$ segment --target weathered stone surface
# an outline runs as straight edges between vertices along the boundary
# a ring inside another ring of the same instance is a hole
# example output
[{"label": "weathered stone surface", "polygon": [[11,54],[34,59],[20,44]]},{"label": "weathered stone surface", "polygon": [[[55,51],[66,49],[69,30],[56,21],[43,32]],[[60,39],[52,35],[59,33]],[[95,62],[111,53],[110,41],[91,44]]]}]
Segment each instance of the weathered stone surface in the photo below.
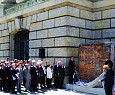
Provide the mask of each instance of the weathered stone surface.
[{"label": "weathered stone surface", "polygon": [[3,30],[2,32],[2,36],[8,36],[9,35],[9,31],[7,30]]},{"label": "weathered stone surface", "polygon": [[29,49],[29,56],[38,56],[39,52],[39,50],[37,49]]},{"label": "weathered stone surface", "polygon": [[3,43],[3,38],[4,37],[0,38],[0,43]]},{"label": "weathered stone surface", "polygon": [[9,36],[5,36],[7,37],[3,37],[3,41],[4,43],[9,42]]},{"label": "weathered stone surface", "polygon": [[43,25],[42,27],[42,22],[35,22],[37,23],[32,23],[30,27],[30,31],[33,31],[42,29]]},{"label": "weathered stone surface", "polygon": [[53,37],[66,36],[72,36],[79,37],[79,28],[69,27],[60,27],[56,28],[50,29],[48,31],[48,37]]},{"label": "weathered stone surface", "polygon": [[89,11],[81,10],[80,11],[80,17],[83,18],[93,20],[93,13]]},{"label": "weathered stone surface", "polygon": [[9,56],[9,51],[3,51],[3,55],[5,56]]},{"label": "weathered stone surface", "polygon": [[91,21],[86,20],[86,28],[91,29],[93,29],[94,23],[95,22]]},{"label": "weathered stone surface", "polygon": [[60,17],[55,19],[55,26],[60,26],[67,25],[67,18],[68,20],[67,16],[63,16],[65,17]]},{"label": "weathered stone surface", "polygon": [[93,34],[91,30],[81,29],[80,30],[80,37],[87,38],[93,38]]},{"label": "weathered stone surface", "polygon": [[96,31],[92,31],[93,37],[94,38],[101,38],[102,37],[102,33],[101,32],[103,31],[99,30],[94,30]]},{"label": "weathered stone surface", "polygon": [[12,31],[12,27],[10,26],[12,26],[10,21],[9,23],[8,21],[8,25],[9,33],[13,32]]},{"label": "weathered stone surface", "polygon": [[88,39],[84,40],[86,41],[86,44],[94,44],[94,40]]},{"label": "weathered stone surface", "polygon": [[79,37],[79,35],[80,29],[78,28],[71,27],[67,27],[67,34],[68,36],[72,36]]},{"label": "weathered stone surface", "polygon": [[26,28],[27,21],[27,17],[23,18],[23,28]]},{"label": "weathered stone surface", "polygon": [[55,38],[55,46],[73,46],[77,47],[78,46],[81,44],[85,43],[85,39],[78,38],[66,37],[62,37],[60,38]]},{"label": "weathered stone surface", "polygon": [[106,29],[102,31],[102,35],[104,39],[105,38],[115,37],[115,29]]},{"label": "weathered stone surface", "polygon": [[43,21],[43,29],[47,28],[51,28],[54,27],[54,19],[50,19],[50,20]]},{"label": "weathered stone surface", "polygon": [[70,23],[68,24],[74,26],[78,27],[85,28],[85,20],[78,18],[69,17],[69,20],[67,20],[67,23]]},{"label": "weathered stone surface", "polygon": [[1,24],[1,30],[4,30],[4,24]]},{"label": "weathered stone surface", "polygon": [[52,18],[62,16],[67,14],[67,6],[62,7],[58,8],[57,8],[49,11],[49,18]]},{"label": "weathered stone surface", "polygon": [[43,39],[42,42],[42,47],[54,47],[54,38],[49,38],[51,39]]},{"label": "weathered stone surface", "polygon": [[45,20],[48,19],[48,11],[40,13],[37,14],[37,21]]},{"label": "weathered stone surface", "polygon": [[6,23],[5,22],[4,29],[7,29],[8,28],[8,24]]},{"label": "weathered stone surface", "polygon": [[35,32],[30,32],[29,35],[29,39],[36,39],[37,37],[37,33]]},{"label": "weathered stone surface", "polygon": [[110,28],[110,19],[108,19],[106,20],[95,21],[94,23],[94,29],[106,28]]},{"label": "weathered stone surface", "polygon": [[37,21],[37,15],[36,14],[32,16],[32,22],[31,20],[32,23]]},{"label": "weathered stone surface", "polygon": [[26,29],[30,29],[31,22],[31,18],[32,18],[30,15],[28,18],[27,16],[27,20]]},{"label": "weathered stone surface", "polygon": [[41,40],[33,40],[29,41],[29,48],[34,48],[41,47]]},{"label": "weathered stone surface", "polygon": [[102,18],[101,11],[97,12],[95,12],[94,15],[94,20],[97,20]]},{"label": "weathered stone surface", "polygon": [[14,31],[16,29],[15,25],[15,21],[12,21],[11,24],[12,29],[11,27],[12,30],[10,31]]},{"label": "weathered stone surface", "polygon": [[56,56],[54,57],[59,56],[64,56],[62,57],[67,56],[67,48],[48,48],[48,56]]},{"label": "weathered stone surface", "polygon": [[103,11],[102,18],[108,18],[115,17],[115,9],[109,9],[111,10],[107,10]]},{"label": "weathered stone surface", "polygon": [[48,37],[53,37],[66,36],[67,34],[67,30],[66,32],[67,28],[65,27],[59,27],[57,28],[49,29],[48,32]]},{"label": "weathered stone surface", "polygon": [[99,40],[94,40],[94,43],[103,43],[110,42],[110,39],[97,39]]},{"label": "weathered stone surface", "polygon": [[48,30],[40,30],[42,31],[37,31],[37,36],[38,40],[40,38],[47,38],[47,34]]},{"label": "weathered stone surface", "polygon": [[0,31],[0,38],[2,35],[2,31]]},{"label": "weathered stone surface", "polygon": [[67,7],[67,15],[76,16],[74,17],[79,17],[79,9],[77,8],[72,7],[68,6]]},{"label": "weathered stone surface", "polygon": [[4,57],[3,56],[3,51],[0,51],[0,56]]},{"label": "weathered stone surface", "polygon": [[111,27],[115,27],[115,19],[111,19]]},{"label": "weathered stone surface", "polygon": [[1,44],[1,50],[4,50],[9,49],[9,43],[5,44]]}]

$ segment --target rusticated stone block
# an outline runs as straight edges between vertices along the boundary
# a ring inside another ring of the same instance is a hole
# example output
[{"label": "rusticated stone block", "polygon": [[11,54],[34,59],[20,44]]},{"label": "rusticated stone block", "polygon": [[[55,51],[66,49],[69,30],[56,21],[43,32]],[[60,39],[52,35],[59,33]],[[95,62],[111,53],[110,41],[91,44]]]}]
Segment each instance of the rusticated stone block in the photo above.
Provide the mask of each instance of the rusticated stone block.
[{"label": "rusticated stone block", "polygon": [[32,23],[30,26],[30,31],[33,31],[42,29],[43,26],[42,25],[43,22],[35,22],[37,23]]},{"label": "rusticated stone block", "polygon": [[9,36],[5,36],[7,37],[3,37],[3,41],[4,43],[9,42]]},{"label": "rusticated stone block", "polygon": [[108,18],[115,17],[115,9],[111,9],[103,11],[102,18]]},{"label": "rusticated stone block", "polygon": [[5,56],[9,56],[9,51],[3,51],[3,55]]},{"label": "rusticated stone block", "polygon": [[115,29],[106,29],[102,31],[102,34],[103,38],[107,38],[114,37],[115,33]]},{"label": "rusticated stone block", "polygon": [[80,17],[83,18],[93,20],[93,13],[89,11],[81,10],[80,11]]},{"label": "rusticated stone block", "polygon": [[42,31],[37,31],[37,36],[38,40],[40,38],[47,38],[47,34],[48,30],[40,30]]},{"label": "rusticated stone block", "polygon": [[43,39],[42,42],[42,47],[54,47],[54,38],[51,38],[47,39]]},{"label": "rusticated stone block", "polygon": [[47,28],[51,28],[54,27],[54,19],[50,19],[50,20],[43,21],[43,29]]},{"label": "rusticated stone block", "polygon": [[38,56],[39,52],[39,50],[37,49],[29,49],[29,56]]},{"label": "rusticated stone block", "polygon": [[1,44],[1,50],[4,50],[9,49],[9,43],[5,43],[7,44]]},{"label": "rusticated stone block", "polygon": [[37,15],[36,14],[32,16],[32,22],[31,20],[32,23],[37,21]]},{"label": "rusticated stone block", "polygon": [[41,47],[41,40],[33,40],[29,41],[29,48],[34,48]]},{"label": "rusticated stone block", "polygon": [[80,30],[80,37],[89,38],[93,38],[93,34],[91,30],[81,29]]},{"label": "rusticated stone block", "polygon": [[37,37],[37,33],[35,32],[30,32],[29,35],[29,39],[36,39]]},{"label": "rusticated stone block", "polygon": [[[3,51],[0,51],[0,56],[3,57]],[[3,60],[3,59],[2,58],[2,60]]]},{"label": "rusticated stone block", "polygon": [[62,17],[56,18],[55,19],[55,26],[60,26],[67,25],[67,18],[68,20],[67,16]]},{"label": "rusticated stone block", "polygon": [[3,30],[2,32],[2,36],[8,36],[9,35],[9,31],[7,30]]},{"label": "rusticated stone block", "polygon": [[94,15],[94,20],[97,20],[102,18],[101,13],[101,11],[97,12],[95,12]]},{"label": "rusticated stone block", "polygon": [[48,19],[48,11],[40,13],[37,14],[37,21],[45,20]]},{"label": "rusticated stone block", "polygon": [[55,38],[55,46],[76,46],[76,47],[80,45],[81,44],[85,43],[85,39],[78,38],[66,37],[62,37],[60,38]]},{"label": "rusticated stone block", "polygon": [[26,29],[30,29],[31,22],[31,18],[33,17],[30,16],[28,17],[27,18]]}]

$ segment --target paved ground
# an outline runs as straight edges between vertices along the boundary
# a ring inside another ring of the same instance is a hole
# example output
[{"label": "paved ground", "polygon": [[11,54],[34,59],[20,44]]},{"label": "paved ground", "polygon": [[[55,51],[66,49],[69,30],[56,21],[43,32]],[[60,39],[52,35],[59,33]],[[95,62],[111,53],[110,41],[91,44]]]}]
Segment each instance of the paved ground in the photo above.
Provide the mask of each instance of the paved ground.
[{"label": "paved ground", "polygon": [[[17,95],[96,95],[96,94],[90,94],[90,93],[81,93],[81,92],[74,92],[74,91],[70,91],[70,90],[64,90],[64,89],[51,89],[49,90],[49,89],[38,90],[38,92],[24,92],[23,90],[21,94],[17,94]],[[12,95],[9,93],[0,92],[0,95]],[[13,94],[12,94],[13,95]]]}]

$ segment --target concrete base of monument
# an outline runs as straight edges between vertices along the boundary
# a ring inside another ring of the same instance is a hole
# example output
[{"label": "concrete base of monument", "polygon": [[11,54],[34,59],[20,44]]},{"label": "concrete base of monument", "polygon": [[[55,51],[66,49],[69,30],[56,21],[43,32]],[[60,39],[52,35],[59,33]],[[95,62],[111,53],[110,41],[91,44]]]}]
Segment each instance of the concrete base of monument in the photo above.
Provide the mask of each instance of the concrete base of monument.
[{"label": "concrete base of monument", "polygon": [[79,86],[71,84],[66,84],[66,88],[67,90],[71,90],[77,92],[81,92],[94,95],[105,95],[104,89],[102,88],[93,88],[86,86]]}]

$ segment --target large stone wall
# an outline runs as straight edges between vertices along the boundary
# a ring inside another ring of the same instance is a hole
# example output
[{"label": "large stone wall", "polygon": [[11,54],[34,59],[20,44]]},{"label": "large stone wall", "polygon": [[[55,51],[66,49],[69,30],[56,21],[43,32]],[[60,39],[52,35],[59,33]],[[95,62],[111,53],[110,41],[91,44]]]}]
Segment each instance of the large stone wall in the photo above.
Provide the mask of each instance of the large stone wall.
[{"label": "large stone wall", "polygon": [[[0,18],[1,23],[0,26],[0,59],[5,58],[8,56],[10,56],[14,49],[13,44],[14,44],[12,35],[13,35],[22,29],[26,29],[30,31],[29,34],[29,54],[30,58],[37,60],[39,59],[39,49],[41,48],[45,48],[45,52],[46,58],[43,60],[47,60],[47,59],[51,60],[52,64],[57,60],[59,59],[61,60],[67,65],[69,58],[69,57],[73,55],[76,59],[76,63],[78,59],[78,49],[80,44],[97,43],[101,43],[109,41],[114,41],[114,32],[115,28],[114,21],[115,14],[114,12],[114,8],[110,9],[113,6],[107,7],[110,5],[100,7],[100,3],[104,2],[105,1],[101,1],[93,3],[86,0],[83,1],[79,0],[71,0],[67,3],[66,0],[61,0],[55,1],[51,0],[44,3],[39,6],[36,5],[31,7],[27,9],[24,9],[20,11],[12,13],[13,14],[6,15]],[[22,16],[21,20],[22,22],[21,27],[17,18],[15,18],[20,16]],[[12,40],[8,40],[11,39],[12,37]]]}]

